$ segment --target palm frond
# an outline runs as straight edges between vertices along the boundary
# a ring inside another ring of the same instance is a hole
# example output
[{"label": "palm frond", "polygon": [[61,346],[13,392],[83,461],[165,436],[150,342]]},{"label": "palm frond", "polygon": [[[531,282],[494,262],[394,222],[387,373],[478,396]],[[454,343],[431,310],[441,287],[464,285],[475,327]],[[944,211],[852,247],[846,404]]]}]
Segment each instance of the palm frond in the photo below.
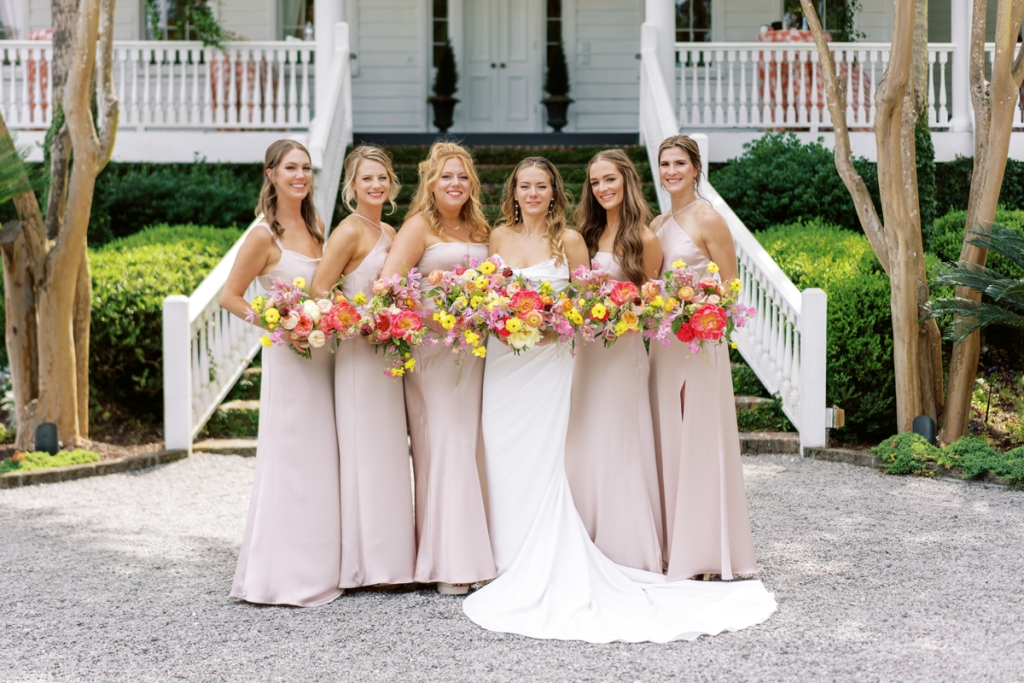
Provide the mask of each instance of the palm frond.
[{"label": "palm frond", "polygon": [[1001,305],[955,297],[935,300],[931,305],[931,310],[924,318],[936,318],[948,315],[955,315],[954,322],[946,331],[944,337],[959,343],[975,331],[993,324],[998,324],[1024,330],[1024,306],[1019,313]]},{"label": "palm frond", "polygon": [[976,228],[971,231],[972,238],[968,240],[969,244],[997,252],[1009,259],[1020,267],[1024,269],[1024,233],[998,224],[991,224],[989,230],[981,230]]},{"label": "palm frond", "polygon": [[26,154],[26,150],[19,150],[12,135],[0,136],[0,204],[4,203],[25,192],[32,191],[32,187],[24,166],[23,159]]}]

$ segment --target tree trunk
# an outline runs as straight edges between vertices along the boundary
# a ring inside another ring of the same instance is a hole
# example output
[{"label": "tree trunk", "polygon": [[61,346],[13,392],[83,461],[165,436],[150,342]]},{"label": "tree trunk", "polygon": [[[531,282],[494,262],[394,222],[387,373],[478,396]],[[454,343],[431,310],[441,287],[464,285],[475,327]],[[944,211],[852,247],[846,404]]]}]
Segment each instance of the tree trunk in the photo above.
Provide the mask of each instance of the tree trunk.
[{"label": "tree trunk", "polygon": [[50,142],[50,187],[47,200],[46,223],[48,239],[56,239],[61,227],[65,208],[71,144],[70,134],[66,124],[60,124],[64,119],[62,106],[64,91],[74,46],[74,33],[77,15],[77,0],[51,0],[51,10],[53,33],[53,59],[51,80],[55,113],[55,123],[61,126]]},{"label": "tree trunk", "polygon": [[[1000,0],[997,10],[995,44],[990,83],[984,77],[985,1],[975,0],[973,11],[971,45],[971,92],[975,115],[975,146],[974,169],[963,244],[960,260],[984,266],[987,259],[987,250],[967,243],[974,229],[988,230],[994,218],[1005,170],[1014,115],[1024,72],[1024,45],[1020,48],[1015,61],[1014,54],[1024,12],[1024,1]],[[966,433],[980,352],[980,334],[976,331],[954,347],[949,370],[949,382],[945,418],[940,435],[943,443],[951,443]],[[956,296],[980,302],[980,291],[958,286]]]},{"label": "tree trunk", "polygon": [[916,0],[914,15],[914,80],[914,107],[919,119],[927,119],[928,109],[928,81],[929,71],[928,48],[928,0]]},{"label": "tree trunk", "polygon": [[[36,372],[37,365],[36,314],[34,297],[35,281],[35,271],[28,250],[25,237],[21,233],[24,228],[19,221],[17,225],[9,225],[4,227],[5,239],[10,233],[11,242],[2,244],[3,271],[6,315],[5,338],[9,361],[14,407],[14,418],[19,425],[26,408],[38,395]],[[19,428],[15,448],[27,449],[31,436]],[[34,193],[30,199],[35,201]]]},{"label": "tree trunk", "polygon": [[76,389],[77,393],[79,434],[82,438],[89,439],[89,348],[91,317],[91,272],[87,252],[81,258],[76,285],[73,320],[74,349],[76,364]]}]

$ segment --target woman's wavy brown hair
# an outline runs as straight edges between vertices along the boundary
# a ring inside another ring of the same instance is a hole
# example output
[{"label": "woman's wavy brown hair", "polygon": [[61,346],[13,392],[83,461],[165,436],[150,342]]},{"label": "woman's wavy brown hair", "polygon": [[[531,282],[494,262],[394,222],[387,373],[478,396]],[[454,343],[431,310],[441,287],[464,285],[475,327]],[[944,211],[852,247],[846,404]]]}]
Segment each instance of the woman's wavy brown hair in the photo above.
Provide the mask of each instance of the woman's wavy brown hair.
[{"label": "woman's wavy brown hair", "polygon": [[694,189],[697,196],[706,200],[700,191],[700,182],[703,169],[699,146],[694,139],[686,135],[676,135],[666,138],[660,145],[658,151],[658,162],[660,163],[663,152],[671,148],[675,147],[680,149],[688,155],[690,162],[697,170],[697,175],[694,182]]},{"label": "woman's wavy brown hair", "polygon": [[410,217],[417,214],[422,215],[428,223],[432,232],[443,241],[447,241],[434,195],[434,187],[441,175],[445,162],[451,158],[461,159],[470,181],[469,196],[460,211],[461,225],[469,227],[469,240],[476,243],[488,243],[490,229],[483,212],[480,199],[481,185],[472,157],[467,150],[457,143],[440,141],[433,144],[426,160],[419,164],[419,183],[408,213]]},{"label": "woman's wavy brown hair", "polygon": [[643,254],[643,231],[651,219],[651,213],[643,194],[642,185],[638,172],[629,157],[621,150],[614,149],[598,152],[587,165],[585,188],[574,217],[577,229],[584,238],[591,260],[596,255],[600,239],[607,225],[607,213],[597,200],[590,185],[590,168],[599,161],[609,161],[624,179],[623,201],[620,212],[620,221],[613,248],[628,279],[639,287],[648,279],[642,266]]},{"label": "woman's wavy brown hair", "polygon": [[563,243],[564,232],[569,229],[566,212],[571,200],[564,187],[564,182],[557,169],[550,161],[543,157],[536,156],[523,159],[515,168],[506,181],[503,190],[501,208],[504,225],[509,226],[522,222],[522,214],[515,196],[519,173],[526,168],[533,167],[539,168],[547,174],[553,191],[553,197],[547,213],[546,236],[552,256],[559,266],[565,262]]},{"label": "woman's wavy brown hair", "polygon": [[396,200],[401,188],[401,184],[393,169],[392,161],[388,152],[376,145],[360,145],[353,149],[347,156],[344,162],[344,181],[342,187],[342,198],[345,206],[351,212],[355,212],[356,208],[354,185],[360,163],[365,160],[378,162],[385,168],[390,180],[389,201],[392,214],[397,208]]},{"label": "woman's wavy brown hair", "polygon": [[[281,237],[283,231],[277,220],[277,192],[271,178],[287,153],[298,148],[310,158],[308,150],[301,144],[292,140],[278,140],[271,144],[266,151],[264,169],[264,180],[255,212],[256,216],[263,215],[265,221],[269,226],[275,237]],[[310,172],[308,192],[301,202],[300,211],[307,229],[321,247],[324,243],[324,236],[320,226],[320,220],[313,201],[313,176]]]}]

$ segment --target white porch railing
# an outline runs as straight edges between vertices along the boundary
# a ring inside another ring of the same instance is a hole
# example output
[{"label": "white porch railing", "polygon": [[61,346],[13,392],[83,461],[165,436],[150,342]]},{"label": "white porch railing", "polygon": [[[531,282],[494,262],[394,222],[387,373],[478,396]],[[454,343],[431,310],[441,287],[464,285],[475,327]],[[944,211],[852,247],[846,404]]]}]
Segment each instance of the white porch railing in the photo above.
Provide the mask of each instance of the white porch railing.
[{"label": "white porch railing", "polygon": [[[222,49],[203,46],[200,42],[170,41],[114,41],[114,85],[121,102],[121,129],[168,128],[246,130],[259,129],[307,130],[313,117],[314,43],[294,41],[227,42]],[[49,41],[0,41],[3,60],[0,64],[0,108],[11,129],[48,129],[52,115],[52,88],[49,82],[53,51]]]},{"label": "white porch railing", "polygon": [[[677,59],[677,100],[680,126],[691,128],[732,128],[830,130],[832,126],[828,112],[817,50],[813,43],[680,43],[675,44]],[[830,50],[839,75],[846,75],[846,121],[851,130],[872,130],[875,118],[875,91],[888,64],[890,43],[831,43]],[[967,88],[953,88],[952,69],[954,45],[950,43],[929,43],[928,123],[932,129],[943,130],[950,128],[953,98],[970,98]],[[989,73],[995,45],[986,45],[986,67]],[[1014,128],[1024,128],[1024,109],[1019,109]]]},{"label": "white porch railing", "polygon": [[[824,446],[827,413],[825,402],[826,340],[826,294],[820,289],[798,290],[709,183],[702,183],[702,192],[725,218],[731,230],[736,248],[742,285],[742,303],[757,308],[757,317],[733,336],[739,351],[769,392],[780,394],[784,412],[798,430],[802,447]],[[645,23],[642,29],[640,115],[641,142],[647,146],[653,174],[657,173],[657,149],[662,140],[679,132],[668,91],[657,60],[657,28]],[[670,207],[668,194],[659,189],[659,200],[664,211]],[[707,158],[705,135],[694,135],[704,146],[702,157]]]},{"label": "white porch railing", "polygon": [[[258,220],[253,223],[190,297],[178,295],[165,298],[163,305],[163,351],[165,440],[167,449],[191,449],[193,440],[231,389],[259,350],[262,330],[220,309],[219,297],[243,241]],[[348,24],[340,23],[336,26],[334,59],[330,73],[330,98],[312,126],[310,146],[318,190],[314,196],[322,217],[329,224],[338,187],[345,150],[352,139],[352,114]],[[246,300],[251,300],[260,290],[254,281],[245,293]]]}]

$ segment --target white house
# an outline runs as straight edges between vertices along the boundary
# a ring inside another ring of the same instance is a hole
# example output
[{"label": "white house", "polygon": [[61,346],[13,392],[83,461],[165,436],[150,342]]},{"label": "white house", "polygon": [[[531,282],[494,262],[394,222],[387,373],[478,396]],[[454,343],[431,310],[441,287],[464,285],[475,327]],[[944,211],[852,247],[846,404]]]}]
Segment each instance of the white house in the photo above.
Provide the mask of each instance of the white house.
[{"label": "white house", "polygon": [[[438,46],[451,39],[460,77],[452,133],[545,133],[543,80],[549,51],[561,41],[569,63],[571,88],[568,133],[634,133],[638,131],[641,23],[648,20],[658,28],[660,61],[681,127],[711,133],[713,161],[739,154],[742,143],[770,129],[790,128],[809,138],[826,134],[830,126],[812,64],[818,60],[810,43],[755,43],[763,27],[783,19],[783,0],[208,0],[221,25],[239,37],[221,52],[181,40],[149,40],[147,7],[173,12],[174,0],[119,0],[116,11],[117,62],[115,75],[123,112],[115,160],[192,160],[198,153],[213,161],[256,161],[267,141],[283,134],[308,134],[315,118],[321,124],[338,21],[348,24],[351,126],[357,133],[424,134],[436,131],[429,102]],[[23,130],[22,140],[38,139],[49,122],[45,42],[26,39],[44,34],[51,22],[48,0],[3,0],[0,16],[12,40],[0,41],[6,59],[0,73],[0,105],[11,128]],[[971,114],[967,92],[968,0],[933,0],[929,3],[934,103],[930,113],[940,159],[971,153]],[[854,73],[850,112],[856,152],[873,157],[872,96],[887,57],[894,9],[890,0],[863,0],[853,23],[863,39],[834,54]],[[1010,154],[1024,159],[1024,147],[1017,134]]]}]

